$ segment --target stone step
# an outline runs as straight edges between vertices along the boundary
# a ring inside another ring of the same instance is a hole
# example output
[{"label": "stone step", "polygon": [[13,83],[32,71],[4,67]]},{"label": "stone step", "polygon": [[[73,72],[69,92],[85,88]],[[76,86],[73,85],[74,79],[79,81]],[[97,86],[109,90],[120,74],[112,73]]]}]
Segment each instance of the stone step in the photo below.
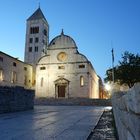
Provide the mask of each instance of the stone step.
[{"label": "stone step", "polygon": [[109,99],[95,99],[79,98],[74,98],[62,99],[46,98],[36,98],[34,102],[35,105],[79,105],[83,106],[81,105],[86,106],[111,106],[111,100]]}]

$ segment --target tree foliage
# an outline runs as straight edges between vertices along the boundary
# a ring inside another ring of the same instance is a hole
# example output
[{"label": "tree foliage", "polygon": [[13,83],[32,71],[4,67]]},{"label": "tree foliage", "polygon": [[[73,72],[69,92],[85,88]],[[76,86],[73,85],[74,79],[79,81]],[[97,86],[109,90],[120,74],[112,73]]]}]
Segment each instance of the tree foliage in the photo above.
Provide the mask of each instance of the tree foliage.
[{"label": "tree foliage", "polygon": [[[136,82],[140,82],[140,55],[138,54],[135,55],[126,51],[122,56],[122,60],[120,62],[119,60],[119,65],[115,67],[114,68],[114,81],[120,84],[120,85],[125,84],[129,86],[130,87],[132,87]],[[108,69],[106,72],[106,76],[107,76],[104,80],[106,81],[104,82],[113,81],[112,78],[112,69]]]}]

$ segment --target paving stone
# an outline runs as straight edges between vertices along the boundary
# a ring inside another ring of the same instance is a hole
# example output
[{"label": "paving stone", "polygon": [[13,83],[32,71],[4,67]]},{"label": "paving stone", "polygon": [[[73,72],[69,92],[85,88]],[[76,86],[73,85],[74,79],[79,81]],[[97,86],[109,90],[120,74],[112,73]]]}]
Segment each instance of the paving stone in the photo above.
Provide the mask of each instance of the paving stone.
[{"label": "paving stone", "polygon": [[36,106],[35,105],[34,110],[22,112],[13,113],[1,114],[0,117],[0,140],[20,140],[18,139],[27,140],[79,140],[84,140],[87,138],[91,131],[96,125],[105,108],[104,107],[82,106]]}]

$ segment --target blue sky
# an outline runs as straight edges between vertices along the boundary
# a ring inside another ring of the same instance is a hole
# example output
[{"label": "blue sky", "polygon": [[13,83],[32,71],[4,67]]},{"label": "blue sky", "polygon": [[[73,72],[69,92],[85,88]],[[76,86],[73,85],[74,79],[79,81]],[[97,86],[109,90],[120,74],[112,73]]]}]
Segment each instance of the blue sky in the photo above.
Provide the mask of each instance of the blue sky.
[{"label": "blue sky", "polygon": [[92,63],[97,73],[102,79],[105,78],[105,73],[107,69],[111,67],[111,51],[112,45],[114,49],[115,61],[116,66],[121,58],[121,54],[126,50],[132,53],[140,53],[140,0],[1,0],[0,3],[0,51],[7,53],[22,60],[24,59],[25,36],[26,28],[26,20],[38,7],[39,1],[42,10],[50,26],[50,41],[56,36],[60,34],[62,28],[64,29],[64,33],[72,37],[75,41],[78,47],[80,53],[83,53]]}]

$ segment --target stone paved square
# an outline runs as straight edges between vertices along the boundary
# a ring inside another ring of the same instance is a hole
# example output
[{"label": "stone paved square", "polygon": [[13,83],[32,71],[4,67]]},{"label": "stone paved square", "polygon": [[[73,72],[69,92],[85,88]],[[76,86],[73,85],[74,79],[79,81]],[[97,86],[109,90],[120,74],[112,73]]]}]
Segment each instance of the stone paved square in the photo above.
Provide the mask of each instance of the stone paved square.
[{"label": "stone paved square", "polygon": [[35,106],[34,110],[21,112],[2,114],[0,116],[0,140],[53,140],[86,140],[91,131],[96,125],[102,113],[105,108],[104,107],[82,106]]}]

